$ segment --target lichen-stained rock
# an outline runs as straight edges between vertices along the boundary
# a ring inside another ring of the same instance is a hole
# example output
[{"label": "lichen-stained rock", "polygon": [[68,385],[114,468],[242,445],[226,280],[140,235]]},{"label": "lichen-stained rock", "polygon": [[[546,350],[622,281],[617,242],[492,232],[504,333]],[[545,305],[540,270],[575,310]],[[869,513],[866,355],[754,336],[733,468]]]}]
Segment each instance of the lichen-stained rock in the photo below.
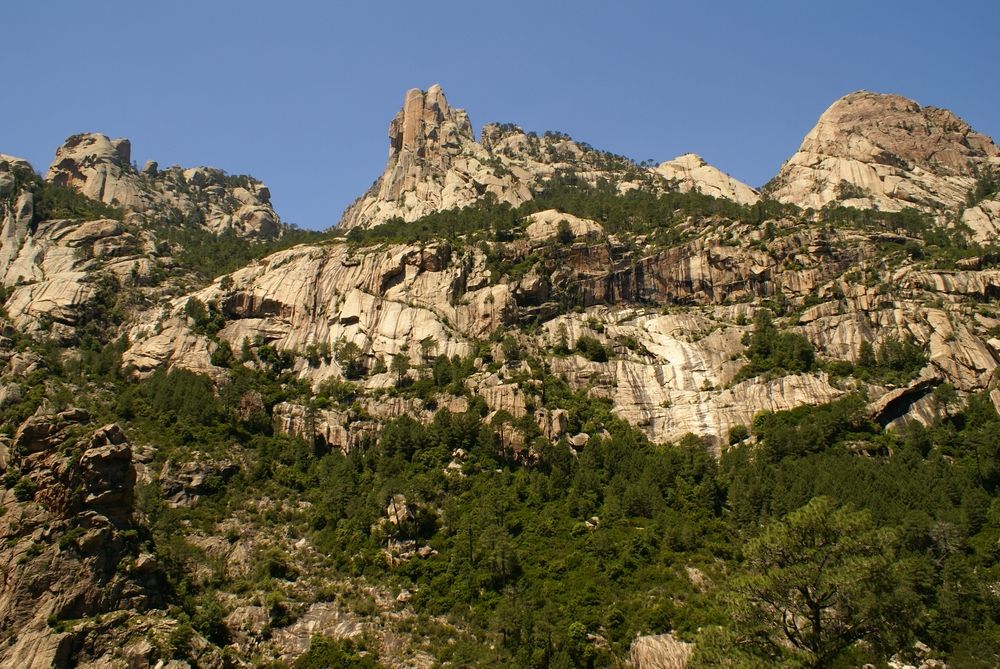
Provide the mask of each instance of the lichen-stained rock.
[{"label": "lichen-stained rock", "polygon": [[[302,354],[311,346],[327,345],[333,351],[340,342],[352,341],[360,347],[368,370],[404,350],[416,360],[424,339],[434,342],[435,355],[467,355],[471,349],[471,341],[493,331],[508,318],[514,301],[508,284],[490,285],[483,252],[473,247],[457,253],[446,244],[425,247],[401,245],[355,249],[341,242],[319,247],[298,247],[275,254],[192,295],[179,298],[139,319],[129,335],[134,344],[125,355],[126,362],[145,372],[165,363],[203,371],[210,349],[204,338],[191,334],[184,311],[188,300],[194,298],[215,306],[230,320],[217,336],[239,351],[244,340],[254,342],[259,337],[281,350]],[[342,373],[335,358],[322,359],[315,368],[301,358],[296,366],[301,376],[315,382]],[[187,356],[185,350],[197,351],[197,356]]]},{"label": "lichen-stained rock", "polygon": [[768,189],[771,196],[783,202],[816,208],[835,202],[854,207],[898,211],[910,207],[928,211],[961,209],[977,180],[977,173],[1000,166],[1000,151],[990,138],[975,132],[969,125],[948,110],[922,106],[902,96],[859,91],[838,100],[822,114],[817,124],[806,136],[797,152],[787,160]]},{"label": "lichen-stained rock", "polygon": [[744,205],[752,205],[761,198],[755,190],[705,162],[700,155],[689,153],[659,164],[654,170],[663,177],[676,183],[681,193],[695,191],[714,197],[728,199]]}]

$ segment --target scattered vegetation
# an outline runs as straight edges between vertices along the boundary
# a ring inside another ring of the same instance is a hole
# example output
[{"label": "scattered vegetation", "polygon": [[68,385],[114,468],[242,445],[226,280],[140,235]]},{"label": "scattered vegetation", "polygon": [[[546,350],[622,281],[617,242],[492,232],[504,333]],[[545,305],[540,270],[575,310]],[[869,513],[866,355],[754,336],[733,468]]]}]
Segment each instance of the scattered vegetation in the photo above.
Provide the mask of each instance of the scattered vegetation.
[{"label": "scattered vegetation", "polygon": [[779,375],[810,372],[816,367],[815,353],[809,340],[801,334],[779,330],[774,324],[771,313],[765,309],[756,315],[753,332],[744,335],[743,342],[746,347],[745,354],[749,361],[737,374],[734,379],[735,383],[767,373],[773,372]]}]

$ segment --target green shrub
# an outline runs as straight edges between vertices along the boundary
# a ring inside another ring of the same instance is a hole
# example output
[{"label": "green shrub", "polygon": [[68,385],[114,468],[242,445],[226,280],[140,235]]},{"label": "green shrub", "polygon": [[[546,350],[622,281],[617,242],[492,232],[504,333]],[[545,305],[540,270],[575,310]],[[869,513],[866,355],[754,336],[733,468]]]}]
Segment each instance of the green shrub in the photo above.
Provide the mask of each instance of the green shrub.
[{"label": "green shrub", "polygon": [[577,353],[594,362],[607,362],[609,358],[609,353],[604,344],[594,337],[587,335],[581,335],[576,342],[575,349]]},{"label": "green shrub", "polygon": [[20,502],[27,502],[33,500],[37,488],[35,483],[31,481],[28,477],[21,477],[13,487],[13,492],[16,500]]}]

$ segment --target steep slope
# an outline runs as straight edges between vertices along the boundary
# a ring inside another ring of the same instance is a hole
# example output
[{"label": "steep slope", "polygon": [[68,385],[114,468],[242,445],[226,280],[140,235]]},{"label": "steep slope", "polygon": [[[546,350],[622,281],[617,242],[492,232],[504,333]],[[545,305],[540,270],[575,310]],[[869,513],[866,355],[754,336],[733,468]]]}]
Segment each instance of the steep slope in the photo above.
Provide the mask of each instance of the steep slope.
[{"label": "steep slope", "polygon": [[151,163],[138,173],[129,162],[131,148],[127,139],[111,140],[100,134],[74,135],[60,147],[44,181],[25,160],[0,154],[0,284],[8,291],[3,295],[7,313],[17,327],[27,331],[50,331],[66,339],[82,333],[81,326],[101,315],[127,292],[133,301],[156,300],[176,284],[190,285],[194,274],[214,271],[213,267],[182,267],[172,254],[197,255],[199,249],[180,246],[226,246],[239,255],[303,235],[286,227],[271,206],[269,190],[263,184],[248,176],[229,176],[216,168],[171,168],[160,171]]},{"label": "steep slope", "polygon": [[406,93],[403,107],[389,126],[390,152],[385,170],[373,186],[344,212],[338,228],[371,227],[397,217],[409,222],[438,211],[465,207],[491,196],[514,207],[532,198],[534,191],[558,175],[591,186],[605,180],[621,192],[637,189],[659,192],[671,189],[667,180],[675,180],[683,191],[696,189],[711,195],[730,198],[743,204],[756,200],[753,190],[703,163],[670,161],[660,170],[650,170],[622,157],[600,151],[560,133],[531,134],[512,124],[487,124],[482,130],[480,141],[476,140],[466,111],[450,107],[440,86],[435,84],[425,92],[415,88]]},{"label": "steep slope", "polygon": [[975,132],[969,125],[948,110],[920,105],[902,96],[859,91],[839,99],[824,112],[815,126],[806,136],[797,152],[788,159],[767,189],[769,195],[780,201],[817,209],[831,202],[862,208],[876,207],[886,211],[899,211],[909,206],[926,211],[962,209],[981,172],[1000,168],[1000,151],[990,138]]},{"label": "steep slope", "polygon": [[[113,424],[94,430],[85,411],[73,408],[54,415],[37,415],[22,423],[10,444],[3,444],[0,465],[6,481],[17,481],[0,492],[0,505],[5,512],[0,534],[4,540],[0,555],[4,576],[0,589],[0,665],[30,668],[68,667],[78,662],[86,631],[62,622],[130,608],[134,614],[162,603],[162,576],[151,554],[139,555],[133,513],[135,477],[131,448],[120,428]],[[87,651],[110,655],[116,651],[113,644]]]}]

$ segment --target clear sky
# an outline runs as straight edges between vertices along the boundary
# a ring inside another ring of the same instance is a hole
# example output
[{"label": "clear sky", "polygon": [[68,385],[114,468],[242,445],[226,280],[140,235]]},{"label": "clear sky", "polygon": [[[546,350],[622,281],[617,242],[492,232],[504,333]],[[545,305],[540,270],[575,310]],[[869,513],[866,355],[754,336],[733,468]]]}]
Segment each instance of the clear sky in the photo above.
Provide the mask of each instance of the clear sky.
[{"label": "clear sky", "polygon": [[1000,2],[925,1],[611,2],[607,0],[466,2],[312,2],[99,0],[4,3],[0,152],[24,157],[44,173],[58,145],[70,134],[91,130],[131,138],[136,162],[154,159],[162,165],[214,165],[232,173],[251,173],[269,184],[278,213],[299,227],[321,229],[336,224],[343,209],[381,174],[388,151],[387,128],[407,89],[441,83],[451,105],[466,108],[477,131],[485,122],[514,122],[531,131],[560,130],[594,146],[639,159],[665,160],[690,150],[754,187],[770,179],[827,105],[856,88],[899,93],[925,104],[948,107],[978,130],[1000,140]]}]

